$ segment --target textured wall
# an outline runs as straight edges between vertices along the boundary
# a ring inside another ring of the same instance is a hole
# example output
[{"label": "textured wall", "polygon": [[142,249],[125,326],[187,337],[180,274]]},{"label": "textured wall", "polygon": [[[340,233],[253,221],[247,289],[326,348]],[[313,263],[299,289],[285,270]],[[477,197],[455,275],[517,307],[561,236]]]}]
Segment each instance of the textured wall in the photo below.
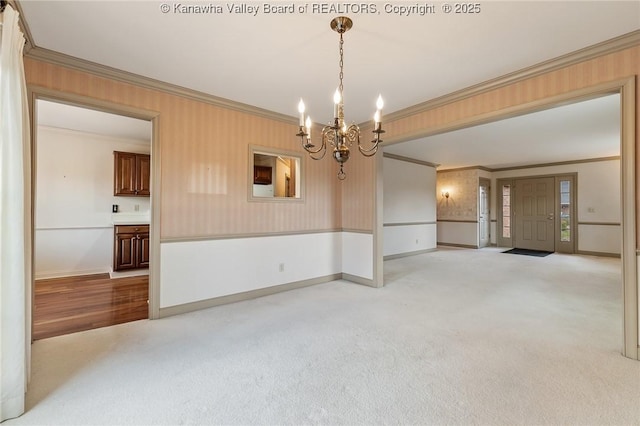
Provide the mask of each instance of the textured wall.
[{"label": "textured wall", "polygon": [[[477,169],[464,170],[442,171],[437,173],[436,196],[438,200],[437,207],[437,220],[469,221],[478,221],[478,215],[477,211],[478,203],[478,193],[479,177]],[[443,191],[449,191],[449,198],[441,196]]]}]

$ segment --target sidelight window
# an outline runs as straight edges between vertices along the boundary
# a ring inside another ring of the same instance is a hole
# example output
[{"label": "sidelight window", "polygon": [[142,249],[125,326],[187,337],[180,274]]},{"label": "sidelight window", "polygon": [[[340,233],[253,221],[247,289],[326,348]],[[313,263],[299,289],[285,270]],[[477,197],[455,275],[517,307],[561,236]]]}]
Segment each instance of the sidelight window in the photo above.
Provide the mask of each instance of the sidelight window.
[{"label": "sidelight window", "polygon": [[511,184],[506,184],[502,186],[502,238],[511,238]]},{"label": "sidelight window", "polygon": [[560,242],[571,242],[571,219],[572,221],[571,212],[571,180],[560,180]]}]

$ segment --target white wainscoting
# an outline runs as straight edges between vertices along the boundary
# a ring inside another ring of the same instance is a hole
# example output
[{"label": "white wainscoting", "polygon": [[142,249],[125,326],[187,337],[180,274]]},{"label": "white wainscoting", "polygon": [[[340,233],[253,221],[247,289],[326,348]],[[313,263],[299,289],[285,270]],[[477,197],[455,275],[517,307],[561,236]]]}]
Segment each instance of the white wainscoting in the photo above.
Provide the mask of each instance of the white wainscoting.
[{"label": "white wainscoting", "polygon": [[113,254],[113,227],[108,225],[103,227],[73,228],[41,229],[35,229],[35,279],[102,273],[107,273],[111,270]]},{"label": "white wainscoting", "polygon": [[[163,308],[231,295],[274,286],[342,273],[342,249],[340,232],[257,237],[161,243],[161,252],[160,307]],[[367,255],[371,258],[371,247]],[[282,263],[284,271],[279,271]]]},{"label": "white wainscoting", "polygon": [[384,245],[383,255],[388,256],[404,254],[426,250],[435,249],[437,244],[436,239],[436,233],[437,227],[435,223],[432,224],[413,224],[386,226],[383,227]]},{"label": "white wainscoting", "polygon": [[617,225],[583,224],[578,224],[578,251],[583,252],[617,254],[621,254],[621,227]]},{"label": "white wainscoting", "polygon": [[369,233],[347,232],[342,232],[342,272],[350,275],[368,280],[373,280],[373,235]]},{"label": "white wainscoting", "polygon": [[437,221],[437,238],[438,244],[445,244],[468,247],[478,247],[478,223],[469,222]]}]

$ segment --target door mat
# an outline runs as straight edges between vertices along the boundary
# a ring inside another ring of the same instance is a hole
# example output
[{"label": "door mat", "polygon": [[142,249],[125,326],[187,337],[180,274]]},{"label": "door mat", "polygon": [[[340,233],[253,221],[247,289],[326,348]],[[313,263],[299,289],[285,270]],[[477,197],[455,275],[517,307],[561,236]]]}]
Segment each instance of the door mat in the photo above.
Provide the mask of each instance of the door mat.
[{"label": "door mat", "polygon": [[515,248],[503,252],[503,253],[516,254],[532,256],[537,257],[542,257],[549,256],[547,255],[554,253],[552,252],[535,250],[525,249]]}]

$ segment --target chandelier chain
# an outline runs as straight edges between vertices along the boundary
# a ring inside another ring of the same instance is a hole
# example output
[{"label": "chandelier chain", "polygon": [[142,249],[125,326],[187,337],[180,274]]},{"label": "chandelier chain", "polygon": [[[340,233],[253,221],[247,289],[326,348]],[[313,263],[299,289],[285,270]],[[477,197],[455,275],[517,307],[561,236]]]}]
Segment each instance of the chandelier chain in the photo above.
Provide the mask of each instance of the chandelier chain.
[{"label": "chandelier chain", "polygon": [[343,51],[344,53],[343,46],[344,42],[343,37],[343,33],[340,33],[339,53],[340,57],[339,66],[340,70],[339,77],[339,90],[342,97],[343,94]]}]

